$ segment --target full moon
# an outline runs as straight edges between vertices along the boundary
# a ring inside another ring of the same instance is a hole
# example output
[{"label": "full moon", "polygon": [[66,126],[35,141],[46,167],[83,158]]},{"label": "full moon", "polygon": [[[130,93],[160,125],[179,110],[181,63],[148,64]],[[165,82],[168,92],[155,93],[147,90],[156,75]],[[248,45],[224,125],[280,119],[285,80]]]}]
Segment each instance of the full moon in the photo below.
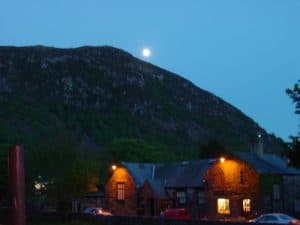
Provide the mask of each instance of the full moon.
[{"label": "full moon", "polygon": [[147,58],[149,58],[151,55],[151,50],[148,48],[144,48],[142,51],[142,55]]}]

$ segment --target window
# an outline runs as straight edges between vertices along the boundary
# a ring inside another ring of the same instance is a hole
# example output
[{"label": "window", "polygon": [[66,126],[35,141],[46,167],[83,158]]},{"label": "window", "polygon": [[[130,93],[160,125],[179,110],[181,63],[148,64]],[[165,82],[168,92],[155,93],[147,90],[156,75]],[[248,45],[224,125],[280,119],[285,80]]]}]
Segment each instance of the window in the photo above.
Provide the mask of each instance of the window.
[{"label": "window", "polygon": [[276,200],[280,200],[280,185],[278,184],[273,184],[273,199]]},{"label": "window", "polygon": [[242,169],[240,172],[240,184],[244,184],[244,172]]},{"label": "window", "polygon": [[199,191],[197,194],[198,204],[201,205],[205,204],[205,196],[203,191]]},{"label": "window", "polygon": [[249,199],[243,199],[243,212],[245,213],[249,213],[251,210],[251,200]]},{"label": "window", "polygon": [[117,183],[117,200],[122,201],[126,200],[125,199],[125,184],[123,183]]},{"label": "window", "polygon": [[229,199],[222,198],[218,198],[217,201],[217,205],[218,213],[221,214],[230,214],[229,201],[230,203]]},{"label": "window", "polygon": [[177,198],[179,203],[182,204],[186,203],[186,193],[183,191],[178,191],[177,194]]}]

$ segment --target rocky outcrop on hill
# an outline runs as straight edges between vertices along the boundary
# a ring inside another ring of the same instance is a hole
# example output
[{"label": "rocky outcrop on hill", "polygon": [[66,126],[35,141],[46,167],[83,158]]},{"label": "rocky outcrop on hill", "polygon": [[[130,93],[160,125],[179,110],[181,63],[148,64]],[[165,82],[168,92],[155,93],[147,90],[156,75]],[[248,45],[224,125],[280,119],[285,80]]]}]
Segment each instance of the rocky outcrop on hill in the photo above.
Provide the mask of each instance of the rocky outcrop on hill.
[{"label": "rocky outcrop on hill", "polygon": [[84,47],[69,49],[62,49],[39,46],[33,47],[0,47],[0,125],[0,129],[10,134],[18,130],[19,136],[26,136],[25,140],[32,139],[51,134],[62,128],[78,138],[78,142],[85,146],[96,149],[116,138],[138,138],[146,140],[151,143],[162,144],[176,150],[194,150],[211,139],[215,139],[231,150],[250,150],[256,139],[258,133],[262,134],[266,150],[278,152],[281,148],[279,139],[266,133],[259,125],[236,108],[213,94],[202,89],[180,76],[138,59],[123,51],[112,47]]}]

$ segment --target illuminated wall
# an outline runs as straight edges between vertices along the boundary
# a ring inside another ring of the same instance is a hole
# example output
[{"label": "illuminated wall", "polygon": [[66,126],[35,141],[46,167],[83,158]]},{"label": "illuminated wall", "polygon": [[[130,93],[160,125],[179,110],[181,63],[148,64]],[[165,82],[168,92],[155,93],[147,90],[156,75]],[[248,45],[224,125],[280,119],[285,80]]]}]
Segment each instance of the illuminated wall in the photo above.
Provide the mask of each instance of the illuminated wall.
[{"label": "illuminated wall", "polygon": [[[134,181],[125,168],[117,168],[113,173],[111,177],[107,183],[105,187],[105,195],[107,208],[115,215],[135,215],[136,213],[137,202],[136,195],[136,185]],[[116,188],[122,188],[122,190],[118,189]]]},{"label": "illuminated wall", "polygon": [[246,216],[254,211],[259,197],[259,174],[250,166],[244,162],[236,159],[226,159],[222,162],[218,161],[206,172],[204,180],[205,182],[205,191],[207,210],[207,215],[214,217],[229,217]]}]

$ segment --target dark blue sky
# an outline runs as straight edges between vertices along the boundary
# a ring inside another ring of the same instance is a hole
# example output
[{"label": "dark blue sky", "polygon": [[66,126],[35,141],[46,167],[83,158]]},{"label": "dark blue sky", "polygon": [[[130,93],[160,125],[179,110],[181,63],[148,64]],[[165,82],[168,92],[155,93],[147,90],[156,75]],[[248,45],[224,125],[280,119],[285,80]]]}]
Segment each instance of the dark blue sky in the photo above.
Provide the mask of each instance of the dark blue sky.
[{"label": "dark blue sky", "polygon": [[300,0],[205,0],[153,0],[149,1],[137,0],[111,0],[107,1],[101,0],[25,0],[0,0],[0,45],[44,45],[58,47],[76,47],[84,45],[109,45],[123,49],[140,58],[140,50],[147,45],[152,51],[152,55],[147,61],[176,73],[190,80],[198,86],[215,94],[238,108],[257,122],[269,132],[287,140],[288,136],[298,134],[298,119],[294,114],[294,107],[290,99],[285,93],[285,89],[292,86],[300,77]]}]

